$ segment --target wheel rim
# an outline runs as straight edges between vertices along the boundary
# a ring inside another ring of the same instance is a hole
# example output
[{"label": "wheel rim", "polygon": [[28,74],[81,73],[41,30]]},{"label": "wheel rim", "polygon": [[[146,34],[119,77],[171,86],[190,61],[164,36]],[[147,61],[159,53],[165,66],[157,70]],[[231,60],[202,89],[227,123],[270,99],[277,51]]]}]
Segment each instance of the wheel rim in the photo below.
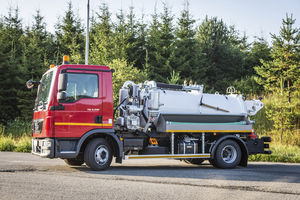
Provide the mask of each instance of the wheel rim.
[{"label": "wheel rim", "polygon": [[237,150],[231,145],[227,145],[222,149],[221,156],[222,158],[225,163],[232,163],[236,160],[237,156]]},{"label": "wheel rim", "polygon": [[96,149],[94,157],[96,162],[100,165],[101,165],[105,164],[108,160],[109,156],[109,153],[107,147],[104,145],[100,145],[100,146],[96,148],[98,149]]}]

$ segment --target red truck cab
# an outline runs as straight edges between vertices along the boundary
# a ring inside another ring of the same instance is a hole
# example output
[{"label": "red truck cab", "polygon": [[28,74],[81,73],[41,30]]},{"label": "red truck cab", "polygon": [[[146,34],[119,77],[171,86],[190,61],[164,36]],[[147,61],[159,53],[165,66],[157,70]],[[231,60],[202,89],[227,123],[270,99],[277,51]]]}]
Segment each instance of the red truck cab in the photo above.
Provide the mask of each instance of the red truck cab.
[{"label": "red truck cab", "polygon": [[[115,145],[119,146],[119,138],[114,134],[113,123],[113,100],[112,77],[112,70],[107,66],[73,65],[67,63],[51,68],[43,75],[38,88],[38,94],[35,102],[32,133],[33,138],[32,145],[32,153],[45,157],[52,158],[71,158],[76,159],[82,156],[81,148],[85,147],[89,137],[93,137],[97,134],[103,134],[113,140]],[[121,160],[121,153],[115,156]]]}]

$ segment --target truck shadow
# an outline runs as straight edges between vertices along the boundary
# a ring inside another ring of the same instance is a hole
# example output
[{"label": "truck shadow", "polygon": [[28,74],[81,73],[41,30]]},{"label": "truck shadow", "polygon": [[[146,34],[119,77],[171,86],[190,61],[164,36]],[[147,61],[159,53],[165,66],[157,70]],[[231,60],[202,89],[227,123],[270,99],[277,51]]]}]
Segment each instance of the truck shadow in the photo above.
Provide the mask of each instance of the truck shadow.
[{"label": "truck shadow", "polygon": [[250,181],[280,182],[293,183],[300,183],[300,165],[272,164],[258,163],[251,163],[246,167],[238,167],[234,169],[217,169],[207,163],[200,165],[191,165],[187,164],[177,165],[157,165],[149,164],[148,166],[142,165],[144,166],[120,165],[116,165],[111,166],[108,170],[102,171],[93,171],[88,168],[83,166],[74,168],[78,170],[89,174],[100,175],[117,175],[121,176],[150,177],[178,178],[204,179],[225,180]]}]

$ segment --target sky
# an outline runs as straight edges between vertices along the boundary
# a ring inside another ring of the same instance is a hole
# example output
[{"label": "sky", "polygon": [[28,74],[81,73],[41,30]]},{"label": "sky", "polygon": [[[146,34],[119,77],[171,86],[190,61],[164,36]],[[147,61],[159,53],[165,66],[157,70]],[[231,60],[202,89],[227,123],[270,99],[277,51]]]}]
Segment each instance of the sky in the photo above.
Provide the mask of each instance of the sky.
[{"label": "sky", "polygon": [[[256,36],[263,37],[270,42],[271,38],[270,33],[278,35],[283,18],[286,16],[286,13],[292,14],[296,20],[295,27],[300,27],[300,0],[189,0],[189,7],[192,15],[196,21],[196,25],[199,25],[206,15],[213,17],[215,16],[222,20],[228,25],[234,25],[243,36],[244,32],[248,37],[248,41],[252,42]],[[33,16],[39,9],[47,24],[47,30],[53,33],[59,16],[62,17],[67,9],[67,2],[70,0],[0,0],[0,16],[6,16],[10,7],[15,8],[18,6],[20,12],[20,16],[24,25],[31,25],[33,20]],[[170,7],[176,21],[183,7],[184,0],[90,0],[91,14],[97,12],[99,7],[103,3],[107,3],[113,16],[122,8],[126,12],[131,5],[135,8],[135,13],[138,18],[144,13],[146,22],[151,22],[151,16],[154,12],[155,4],[158,13],[162,10],[164,1]],[[83,24],[86,24],[86,10],[87,0],[72,0],[74,11],[79,14]]]}]

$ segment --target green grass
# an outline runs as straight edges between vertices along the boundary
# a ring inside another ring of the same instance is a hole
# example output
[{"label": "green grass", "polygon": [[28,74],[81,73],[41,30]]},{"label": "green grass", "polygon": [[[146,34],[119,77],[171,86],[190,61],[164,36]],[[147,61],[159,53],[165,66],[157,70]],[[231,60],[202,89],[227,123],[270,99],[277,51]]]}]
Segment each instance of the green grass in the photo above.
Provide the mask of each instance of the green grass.
[{"label": "green grass", "polygon": [[16,121],[9,122],[4,126],[5,125],[0,125],[0,151],[5,151],[26,152],[31,152],[31,122],[29,122],[18,120],[14,120]]},{"label": "green grass", "polygon": [[29,136],[24,136],[20,138],[16,141],[16,148],[13,150],[16,152],[31,152],[32,146],[32,138]]},{"label": "green grass", "polygon": [[274,162],[283,162],[296,163],[300,163],[300,147],[298,146],[293,145],[288,145],[274,144],[270,143],[270,149],[272,152],[272,154],[270,155],[263,154],[253,155],[249,156],[249,161],[255,161]]},{"label": "green grass", "polygon": [[12,136],[5,136],[1,135],[0,138],[0,151],[12,151],[16,148],[14,138],[13,140]]},{"label": "green grass", "polygon": [[1,135],[0,138],[0,151],[6,151],[23,152],[31,152],[31,137],[29,136],[23,136],[19,138],[14,138],[11,136],[5,136]]}]

